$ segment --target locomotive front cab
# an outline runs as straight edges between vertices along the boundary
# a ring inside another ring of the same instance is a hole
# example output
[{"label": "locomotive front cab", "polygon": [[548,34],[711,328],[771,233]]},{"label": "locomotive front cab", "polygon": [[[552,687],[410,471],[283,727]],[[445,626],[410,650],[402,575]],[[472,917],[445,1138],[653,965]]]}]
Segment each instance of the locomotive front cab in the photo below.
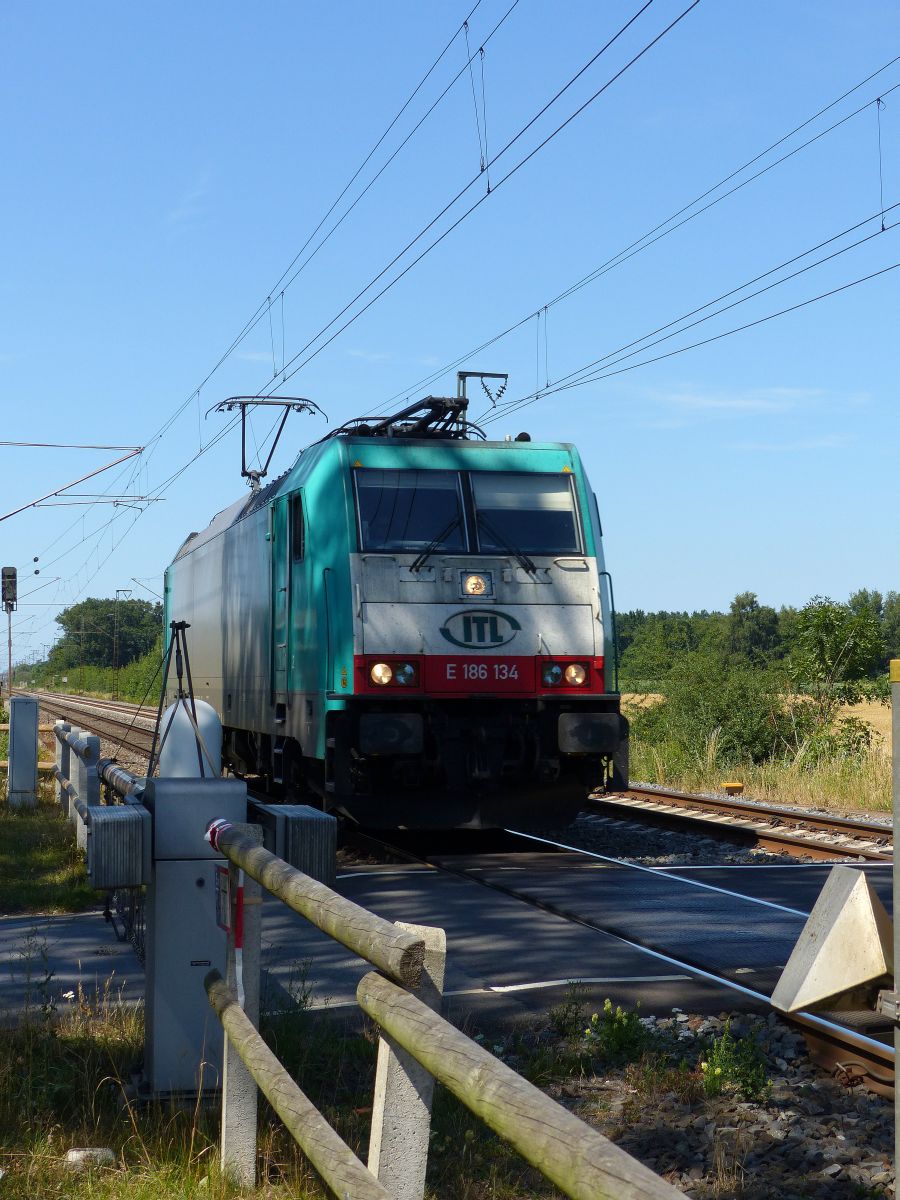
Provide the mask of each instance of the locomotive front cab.
[{"label": "locomotive front cab", "polygon": [[350,556],[353,657],[352,693],[328,718],[327,786],[332,804],[367,825],[495,825],[524,820],[564,821],[574,814],[592,789],[627,785],[627,725],[621,716],[611,653],[613,612],[603,567],[599,522],[576,452],[569,446],[527,443],[426,443],[399,441],[347,443],[356,545]]}]

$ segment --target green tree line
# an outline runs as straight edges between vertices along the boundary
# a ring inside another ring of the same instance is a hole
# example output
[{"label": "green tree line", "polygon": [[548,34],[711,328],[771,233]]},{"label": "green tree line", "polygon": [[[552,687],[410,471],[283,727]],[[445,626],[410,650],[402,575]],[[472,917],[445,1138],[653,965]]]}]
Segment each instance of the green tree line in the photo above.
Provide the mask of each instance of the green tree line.
[{"label": "green tree line", "polygon": [[845,678],[876,680],[885,673],[890,659],[900,657],[900,593],[891,591],[883,595],[876,590],[859,589],[844,603],[816,596],[800,609],[785,606],[779,609],[760,603],[755,592],[742,592],[735,597],[727,613],[713,611],[680,612],[631,610],[617,615],[620,683],[624,691],[665,691],[665,681],[685,654],[705,653],[735,668],[765,668],[798,660],[803,655],[826,655],[832,651],[837,657],[830,669]]},{"label": "green tree line", "polygon": [[158,672],[163,652],[163,608],[160,603],[131,599],[89,598],[62,611],[56,619],[63,632],[43,662],[17,665],[14,672],[16,682],[56,690],[81,691],[98,694],[117,694],[120,698],[138,701],[147,695]]},{"label": "green tree line", "polygon": [[817,595],[799,609],[763,606],[753,592],[736,595],[728,612],[660,613],[628,612],[619,617],[620,685],[622,691],[659,693],[662,701],[642,707],[632,723],[637,744],[652,749],[665,774],[674,775],[700,767],[774,763],[814,767],[828,761],[858,759],[873,750],[873,727],[843,708],[865,698],[886,699],[889,693],[886,670],[889,658],[900,657],[900,595],[863,589],[842,603]]}]

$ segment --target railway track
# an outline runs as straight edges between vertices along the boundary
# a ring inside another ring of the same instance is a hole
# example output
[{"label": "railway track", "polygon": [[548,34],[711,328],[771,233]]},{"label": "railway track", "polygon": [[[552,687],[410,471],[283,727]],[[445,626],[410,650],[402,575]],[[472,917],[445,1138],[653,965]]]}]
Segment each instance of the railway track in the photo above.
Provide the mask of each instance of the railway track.
[{"label": "railway track", "polygon": [[[502,881],[497,874],[479,865],[477,856],[467,862],[450,862],[443,855],[427,853],[423,855],[368,835],[353,835],[381,852],[474,883],[571,922],[584,925],[670,966],[757,1003],[770,1007],[770,994],[738,981],[724,969],[711,969],[690,955],[680,956],[666,949],[662,940],[628,937],[612,923],[578,911],[578,901],[558,903],[515,883],[515,869],[504,870]],[[846,1085],[862,1084],[866,1089],[890,1098],[894,1095],[895,1057],[890,1024],[868,1013],[802,1013],[778,1016],[803,1032],[811,1058]],[[527,833],[510,829],[506,832],[528,844],[544,847],[549,855],[557,855],[561,851],[583,855],[586,860],[602,860],[626,870],[660,875],[660,871],[564,845]],[[743,901],[804,916],[797,911],[750,896],[740,896],[725,889],[672,874],[680,885],[737,897]]]},{"label": "railway track", "polygon": [[867,861],[891,862],[893,852],[893,834],[890,824],[874,821],[850,819],[826,814],[812,814],[794,809],[727,797],[697,795],[653,787],[641,787],[614,795],[592,798],[589,805],[593,811],[641,820],[671,828],[696,831],[710,837],[809,858],[822,859],[850,856]]},{"label": "railway track", "polygon": [[146,759],[150,751],[156,714],[155,709],[120,701],[113,701],[41,691],[28,693],[37,699],[41,711],[53,719],[62,719],[100,736],[104,755],[115,757],[124,753]]}]

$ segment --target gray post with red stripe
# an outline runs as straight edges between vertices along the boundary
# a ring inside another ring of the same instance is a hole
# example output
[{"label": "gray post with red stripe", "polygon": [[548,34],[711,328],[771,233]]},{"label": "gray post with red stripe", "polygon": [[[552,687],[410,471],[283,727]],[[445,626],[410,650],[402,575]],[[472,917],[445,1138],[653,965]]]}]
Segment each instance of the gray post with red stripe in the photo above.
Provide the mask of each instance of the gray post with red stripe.
[{"label": "gray post with red stripe", "polygon": [[[227,1036],[224,1032],[220,1162],[223,1173],[236,1187],[256,1187],[258,1087]],[[262,889],[259,884],[233,863],[228,864],[230,921],[227,933],[226,983],[235,992],[246,1015],[256,1028],[259,1024]],[[259,825],[238,824],[228,826],[262,845],[264,832]]]}]

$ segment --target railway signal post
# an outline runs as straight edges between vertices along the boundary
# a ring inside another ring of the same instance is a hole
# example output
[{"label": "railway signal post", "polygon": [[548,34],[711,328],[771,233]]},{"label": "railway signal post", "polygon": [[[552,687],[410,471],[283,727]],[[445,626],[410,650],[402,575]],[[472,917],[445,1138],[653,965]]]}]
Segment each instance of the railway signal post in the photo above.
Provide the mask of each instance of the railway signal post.
[{"label": "railway signal post", "polygon": [[8,657],[7,694],[11,697],[12,693],[12,613],[17,607],[17,571],[15,567],[2,567],[2,599],[3,607],[7,615],[8,629],[8,637],[7,641]]}]

